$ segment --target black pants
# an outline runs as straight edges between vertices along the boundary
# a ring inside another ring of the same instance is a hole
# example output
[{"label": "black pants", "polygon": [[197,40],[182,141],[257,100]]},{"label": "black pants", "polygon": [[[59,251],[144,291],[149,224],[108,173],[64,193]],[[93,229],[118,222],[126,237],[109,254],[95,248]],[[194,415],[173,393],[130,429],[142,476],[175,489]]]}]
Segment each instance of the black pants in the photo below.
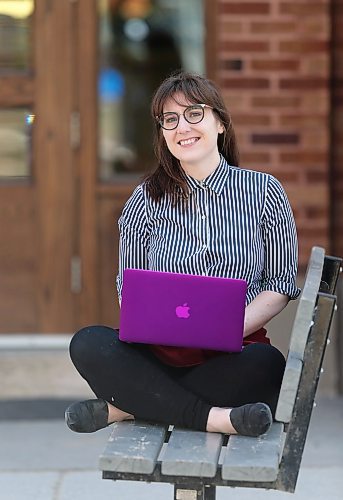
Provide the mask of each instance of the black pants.
[{"label": "black pants", "polygon": [[139,344],[127,344],[118,340],[118,331],[104,326],[90,326],[82,329],[73,336],[70,346],[70,356],[76,368],[89,385],[98,398],[102,398],[122,410],[133,414],[136,418],[200,430],[206,430],[208,414],[212,406],[233,407],[248,403],[261,401],[267,403],[274,414],[285,365],[284,357],[276,348],[267,344],[251,344],[245,347],[241,353],[226,353],[210,359],[203,364],[194,367],[180,368],[166,365],[154,356],[147,345]]}]

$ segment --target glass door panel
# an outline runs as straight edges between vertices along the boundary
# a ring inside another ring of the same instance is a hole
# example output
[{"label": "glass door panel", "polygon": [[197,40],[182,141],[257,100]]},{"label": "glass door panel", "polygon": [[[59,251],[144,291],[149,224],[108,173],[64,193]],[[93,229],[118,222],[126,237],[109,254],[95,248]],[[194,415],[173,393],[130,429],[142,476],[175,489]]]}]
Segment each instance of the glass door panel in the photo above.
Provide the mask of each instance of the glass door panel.
[{"label": "glass door panel", "polygon": [[26,109],[21,109],[13,108],[11,109],[0,109],[0,180],[11,178],[20,178],[29,176],[31,172],[32,148],[32,128],[34,119],[34,115]]},{"label": "glass door panel", "polygon": [[32,64],[32,24],[31,20],[34,9],[34,0],[0,0],[0,71],[8,70],[12,71],[28,70]]},{"label": "glass door panel", "polygon": [[30,109],[33,105],[33,48],[32,44],[33,30],[34,0],[0,0],[0,131],[0,182],[9,179],[16,179],[31,176],[32,134],[33,115]]},{"label": "glass door panel", "polygon": [[99,33],[98,48],[99,71],[98,76],[98,140],[99,174],[101,180],[106,182],[121,181],[132,181],[154,167],[154,158],[152,148],[152,124],[150,114],[150,104],[153,93],[161,81],[173,71],[181,68],[202,73],[204,72],[204,39],[203,0],[99,0],[98,5]]}]

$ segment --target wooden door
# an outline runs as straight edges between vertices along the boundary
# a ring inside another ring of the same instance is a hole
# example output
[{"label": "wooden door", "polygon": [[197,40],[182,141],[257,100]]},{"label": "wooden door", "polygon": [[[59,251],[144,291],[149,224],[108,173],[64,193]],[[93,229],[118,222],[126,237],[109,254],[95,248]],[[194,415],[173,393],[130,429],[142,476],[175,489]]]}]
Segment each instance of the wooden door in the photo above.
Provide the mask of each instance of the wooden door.
[{"label": "wooden door", "polygon": [[[35,0],[32,13],[28,13],[26,31],[30,36],[20,43],[29,48],[26,64],[18,68],[10,57],[19,55],[4,51],[3,44],[0,79],[0,133],[2,137],[2,144],[6,144],[6,137],[16,147],[16,143],[12,136],[16,132],[18,141],[25,144],[26,172],[10,171],[11,154],[4,155],[4,147],[0,151],[2,168],[0,182],[0,223],[1,233],[0,256],[0,332],[67,332],[72,330],[75,323],[75,295],[71,287],[71,264],[77,251],[75,242],[77,175],[76,166],[77,138],[75,106],[75,51],[74,38],[75,6],[68,0]],[[10,5],[9,12],[0,11],[2,25],[7,27],[8,41],[12,42],[13,30],[20,28],[23,21],[21,9],[29,2],[3,2]],[[29,115],[29,129],[13,130],[8,118],[25,109]],[[5,46],[9,48],[13,45],[9,43]]]},{"label": "wooden door", "polygon": [[[31,48],[29,62],[25,68],[8,68],[0,58],[0,165],[6,164],[8,158],[1,158],[1,134],[7,119],[1,111],[12,112],[25,108],[32,119],[28,127],[21,132],[21,140],[25,142],[30,165],[24,175],[19,176],[0,173],[0,332],[71,332],[90,323],[118,324],[119,310],[114,282],[118,266],[118,235],[117,222],[125,202],[148,168],[153,166],[149,104],[153,90],[167,73],[183,65],[182,57],[194,62],[202,59],[186,53],[198,39],[200,10],[193,42],[190,38],[190,22],[184,23],[184,19],[196,19],[195,12],[203,4],[197,0],[180,3],[170,3],[165,14],[166,2],[159,0],[118,1],[112,0],[36,0],[30,21],[31,35],[26,42]],[[176,36],[169,32],[174,23],[166,18],[172,10],[184,33],[180,47],[175,46]],[[115,79],[115,96],[106,101],[108,78]],[[110,49],[105,58],[101,46],[109,36],[114,36]],[[126,46],[121,37],[123,27],[132,38]],[[193,15],[176,15],[176,9],[189,9]],[[137,40],[136,34],[148,33],[149,40]],[[162,22],[160,29],[154,30],[157,22]],[[19,5],[20,1],[14,0],[8,3]],[[110,17],[101,15],[108,9]]]}]

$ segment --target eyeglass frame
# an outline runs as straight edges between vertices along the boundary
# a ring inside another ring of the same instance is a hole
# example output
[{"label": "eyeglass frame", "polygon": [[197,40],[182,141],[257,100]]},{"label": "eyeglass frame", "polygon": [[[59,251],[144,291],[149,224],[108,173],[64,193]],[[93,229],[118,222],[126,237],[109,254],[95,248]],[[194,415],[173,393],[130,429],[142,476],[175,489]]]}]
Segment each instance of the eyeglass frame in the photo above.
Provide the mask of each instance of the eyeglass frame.
[{"label": "eyeglass frame", "polygon": [[[160,115],[156,116],[155,117],[160,126],[165,130],[174,130],[178,127],[181,114],[184,118],[189,124],[197,124],[201,122],[204,118],[205,112],[205,108],[214,109],[213,107],[206,104],[193,104],[188,106],[187,106],[182,113],[172,112],[161,113]],[[185,115],[186,111],[190,108],[196,107],[199,106],[202,108],[203,113],[202,117],[199,121],[195,122],[191,122],[187,119]],[[162,125],[161,120],[162,122],[162,116],[170,114],[177,115],[177,121],[176,125],[172,128],[166,128]]]}]

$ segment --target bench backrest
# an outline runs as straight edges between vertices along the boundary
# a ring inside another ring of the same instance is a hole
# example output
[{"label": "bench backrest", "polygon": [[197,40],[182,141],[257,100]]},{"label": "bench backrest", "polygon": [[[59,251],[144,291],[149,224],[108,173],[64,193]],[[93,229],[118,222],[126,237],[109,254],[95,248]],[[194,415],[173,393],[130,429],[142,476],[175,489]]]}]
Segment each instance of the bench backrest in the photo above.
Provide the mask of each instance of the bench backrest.
[{"label": "bench backrest", "polygon": [[326,256],[323,248],[319,247],[313,247],[306,274],[304,285],[294,320],[287,359],[285,371],[281,387],[276,413],[276,420],[286,423],[290,423],[297,393],[304,360],[305,350],[314,320],[318,293],[323,292],[334,295],[336,287],[342,260],[336,257]]},{"label": "bench backrest", "polygon": [[313,323],[313,315],[321,280],[325,254],[324,249],[319,247],[313,247],[306,274],[304,286],[299,301],[292,329],[285,371],[281,387],[276,413],[276,420],[286,423],[290,421],[294,405],[302,368],[305,348],[309,333]]},{"label": "bench backrest", "polygon": [[[303,292],[300,300],[295,322],[299,321],[303,326],[302,330],[295,324],[294,331],[302,340],[291,340],[287,361],[276,413],[276,419],[287,424],[284,448],[280,464],[277,485],[278,489],[286,491],[294,491],[299,471],[304,447],[318,383],[336,300],[334,295],[341,266],[342,259],[334,257],[324,257],[324,253],[317,248],[313,248]],[[322,293],[323,289],[330,293]],[[319,280],[317,275],[321,273]]]}]

